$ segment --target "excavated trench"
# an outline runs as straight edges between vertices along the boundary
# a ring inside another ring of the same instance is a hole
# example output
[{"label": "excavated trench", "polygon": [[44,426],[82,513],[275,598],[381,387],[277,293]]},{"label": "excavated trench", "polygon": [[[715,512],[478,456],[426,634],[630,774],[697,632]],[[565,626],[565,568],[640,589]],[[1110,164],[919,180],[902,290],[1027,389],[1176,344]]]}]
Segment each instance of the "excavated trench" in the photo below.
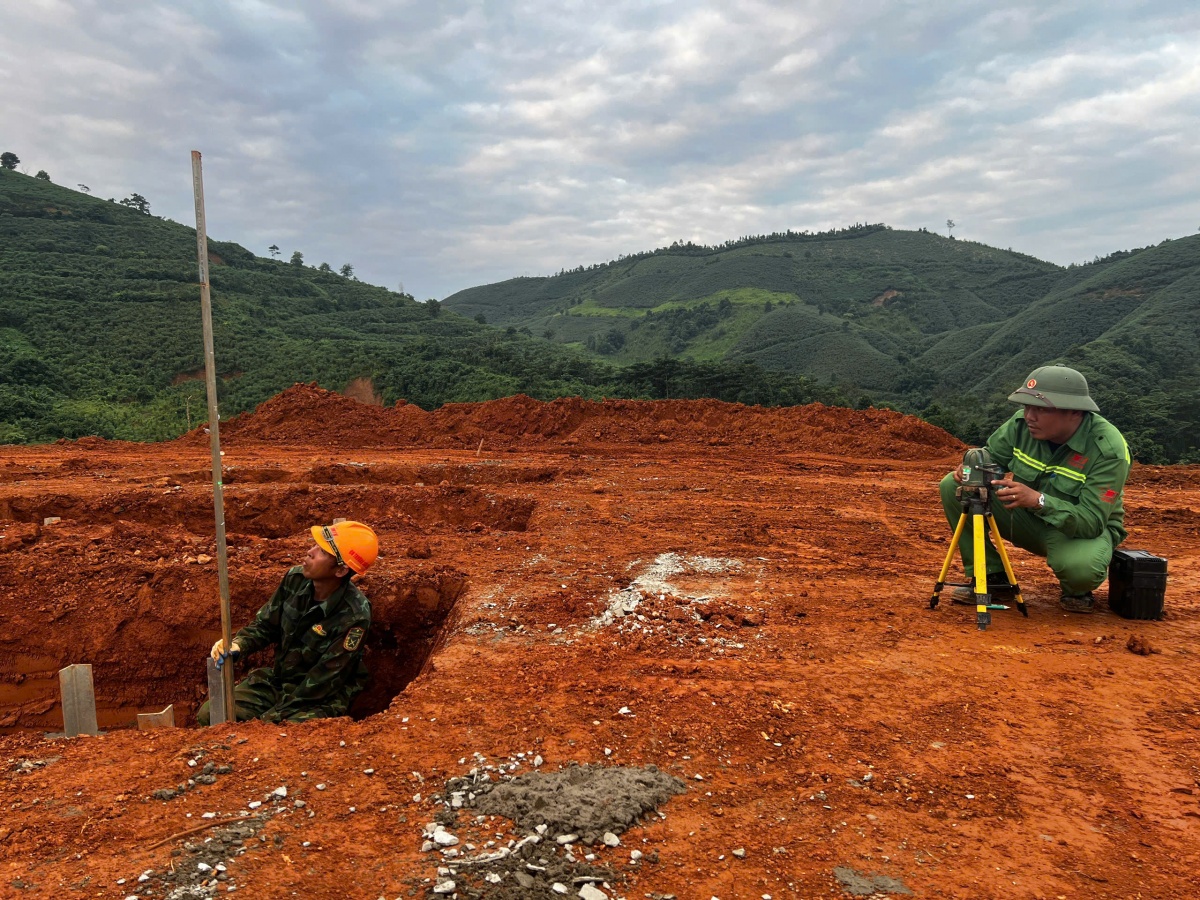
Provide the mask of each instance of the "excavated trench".
[{"label": "excavated trench", "polygon": [[[232,486],[224,492],[226,530],[271,539],[302,533],[309,524],[343,517],[369,522],[379,531],[390,527],[421,528],[481,526],[502,531],[525,531],[536,504],[530,499],[498,497],[475,488],[442,484],[435,487],[397,487],[325,485],[261,484],[250,486]],[[164,488],[122,488],[98,497],[83,497],[67,494],[12,496],[0,499],[0,520],[36,524],[52,518],[93,525],[130,521],[151,526],[180,526],[196,536],[213,532],[212,494],[208,485],[175,485]]]},{"label": "excavated trench", "polygon": [[[15,730],[58,731],[62,726],[58,669],[74,663],[92,664],[99,726],[105,730],[135,726],[138,712],[156,712],[174,703],[177,724],[188,725],[206,696],[205,657],[219,630],[217,567],[213,558],[211,496],[206,484],[177,483],[102,492],[16,493],[0,498],[0,733]],[[420,673],[445,632],[456,602],[467,587],[467,575],[428,556],[428,535],[457,530],[525,531],[536,504],[530,499],[493,496],[478,489],[450,484],[367,485],[289,483],[286,479],[231,486],[225,493],[232,611],[235,628],[250,620],[290,565],[298,563],[310,544],[307,526],[340,517],[367,520],[378,530],[384,550],[375,568],[358,582],[372,602],[372,626],[364,647],[372,681],[351,707],[356,719],[380,712]],[[268,650],[242,664],[268,665],[271,657]]]}]

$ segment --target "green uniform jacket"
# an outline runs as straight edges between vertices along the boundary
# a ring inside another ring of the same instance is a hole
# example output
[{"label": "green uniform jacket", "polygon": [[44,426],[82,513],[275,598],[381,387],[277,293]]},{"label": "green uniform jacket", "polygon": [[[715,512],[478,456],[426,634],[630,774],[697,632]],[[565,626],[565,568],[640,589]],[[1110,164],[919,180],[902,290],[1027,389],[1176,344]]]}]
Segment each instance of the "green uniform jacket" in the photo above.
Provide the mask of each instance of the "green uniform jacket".
[{"label": "green uniform jacket", "polygon": [[1055,451],[1048,441],[1032,438],[1024,421],[1024,410],[1020,410],[994,432],[986,444],[993,460],[1014,473],[1015,480],[1034,488],[1045,495],[1045,508],[1031,511],[1049,525],[1073,538],[1094,538],[1111,531],[1113,547],[1119,545],[1128,534],[1124,527],[1123,490],[1131,462],[1127,444],[1118,429],[1097,413],[1087,413],[1075,434]]},{"label": "green uniform jacket", "polygon": [[289,570],[272,596],[249,625],[240,630],[233,639],[246,655],[274,644],[276,651],[270,682],[282,695],[272,712],[279,721],[319,709],[323,715],[343,715],[347,713],[350,701],[366,685],[367,671],[362,659],[364,639],[370,624],[371,609],[368,599],[348,580],[321,604],[315,601],[312,581],[304,577],[301,566]]}]

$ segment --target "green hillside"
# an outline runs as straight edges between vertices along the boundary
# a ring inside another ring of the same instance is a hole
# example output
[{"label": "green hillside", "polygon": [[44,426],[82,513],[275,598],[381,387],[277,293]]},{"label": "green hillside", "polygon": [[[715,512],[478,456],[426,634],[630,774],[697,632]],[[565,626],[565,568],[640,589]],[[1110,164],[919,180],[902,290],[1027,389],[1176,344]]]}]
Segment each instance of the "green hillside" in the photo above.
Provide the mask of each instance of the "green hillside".
[{"label": "green hillside", "polygon": [[[206,411],[195,230],[119,203],[100,199],[0,168],[0,443],[48,441],[94,434],[112,438],[151,440],[173,437],[204,420]],[[446,402],[482,400],[523,393],[546,400],[558,396],[699,397],[771,404],[840,400],[835,391],[787,374],[766,375],[749,365],[682,365],[669,360],[621,369],[513,329],[496,330],[414,298],[344,277],[331,269],[259,257],[235,244],[210,241],[210,270],[221,411],[225,417],[250,408],[296,382],[314,381],[339,392],[352,383],[388,405],[401,398],[430,409]]]},{"label": "green hillside", "polygon": [[[680,245],[546,278],[523,278],[462,291],[446,299],[447,308],[499,325],[517,325],[560,342],[578,343],[622,363],[655,358],[664,353],[685,358],[756,358],[768,343],[771,367],[831,378],[860,370],[854,358],[842,368],[816,364],[810,358],[812,328],[822,333],[843,329],[869,358],[877,333],[895,334],[894,346],[1016,314],[1048,291],[1063,271],[1057,267],[1023,255],[922,232],[897,232],[879,224],[814,235],[788,233],[745,239],[714,248]],[[779,317],[780,306],[792,308],[791,314]]]},{"label": "green hillside", "polygon": [[[678,245],[544,278],[524,278],[465,290],[441,302],[423,303],[321,267],[257,256],[236,244],[209,242],[221,410],[229,417],[301,380],[344,391],[350,385],[388,405],[402,398],[425,407],[525,393],[535,397],[708,397],[750,403],[878,403],[916,413],[969,441],[981,441],[1008,410],[1003,397],[1029,370],[1049,360],[1073,363],[1088,375],[1104,412],[1124,430],[1142,461],[1200,460],[1200,237],[1193,236],[1065,269],[1019,254],[935,235],[871,225],[820,234],[786,233],[731,241],[719,247]],[[173,437],[203,420],[205,407],[194,230],[128,205],[99,199],[8,170],[0,170],[0,442],[44,441],[90,434],[139,440]]]},{"label": "green hillside", "polygon": [[464,290],[444,300],[446,307],[496,324],[518,327],[624,365],[665,357],[712,362],[751,362],[769,371],[805,375],[851,396],[862,395],[923,416],[968,440],[980,441],[1006,412],[1004,397],[1031,369],[1051,360],[1074,364],[1088,374],[1105,413],[1126,431],[1140,458],[1149,462],[1200,458],[1200,411],[1195,387],[1200,366],[1200,235],[1064,269],[1028,256],[929,233],[896,231],[879,224],[820,234],[786,233],[732,241],[720,247],[679,245],[545,278],[523,278]]}]

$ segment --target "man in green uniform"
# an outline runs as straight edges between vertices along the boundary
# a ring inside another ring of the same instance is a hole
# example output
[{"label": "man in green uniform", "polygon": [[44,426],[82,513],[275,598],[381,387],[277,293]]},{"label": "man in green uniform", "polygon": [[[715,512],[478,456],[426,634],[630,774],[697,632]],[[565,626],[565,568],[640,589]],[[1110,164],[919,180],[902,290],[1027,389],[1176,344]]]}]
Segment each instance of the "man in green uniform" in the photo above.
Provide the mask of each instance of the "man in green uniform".
[{"label": "man in green uniform", "polygon": [[[1125,539],[1123,489],[1132,462],[1127,445],[1119,430],[1100,415],[1082,374],[1063,365],[1038,367],[1008,399],[1023,407],[993,433],[986,444],[993,461],[1007,469],[1007,477],[994,483],[999,506],[993,505],[992,512],[1002,536],[1019,547],[1046,558],[1062,586],[1061,607],[1074,612],[1091,612],[1095,606],[1092,591],[1104,582],[1113,549]],[[963,510],[954,493],[963,476],[961,465],[940,483],[941,500],[951,526],[956,526]],[[1000,557],[987,537],[985,569],[989,585],[997,585],[1001,594],[1008,583]],[[972,524],[969,519],[959,545],[967,575],[975,573]],[[959,588],[951,595],[954,602],[976,603],[971,588]]]},{"label": "man in green uniform", "polygon": [[[273,645],[275,650],[273,665],[252,670],[234,689],[238,721],[259,718],[273,723],[346,715],[352,698],[364,688],[368,675],[362,659],[364,639],[370,625],[370,602],[351,581],[352,574],[363,574],[377,558],[378,544],[374,532],[362,523],[348,521],[310,529],[316,544],[308,551],[303,564],[289,570],[268,602],[260,610],[254,620],[235,635],[227,652],[219,638],[210,652],[218,666]],[[209,705],[206,701],[196,715],[200,725],[209,725]]]}]

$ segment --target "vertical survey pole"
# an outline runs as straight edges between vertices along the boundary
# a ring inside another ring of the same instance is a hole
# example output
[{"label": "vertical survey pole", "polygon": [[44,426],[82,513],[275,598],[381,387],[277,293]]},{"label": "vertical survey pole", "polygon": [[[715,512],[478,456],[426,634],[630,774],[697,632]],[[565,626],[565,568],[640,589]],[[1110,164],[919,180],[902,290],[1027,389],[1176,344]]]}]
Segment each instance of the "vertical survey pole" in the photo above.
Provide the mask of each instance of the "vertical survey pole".
[{"label": "vertical survey pole", "polygon": [[[232,631],[223,497],[223,471],[220,447],[218,403],[217,397],[207,243],[204,207],[201,155],[199,151],[191,151],[196,218],[196,229],[205,359],[205,369],[212,464],[213,494],[215,518],[222,633],[225,648],[232,644]],[[218,720],[214,715],[210,720],[213,725],[224,721],[235,722],[237,717],[234,695],[234,666],[230,660],[223,668],[224,695],[226,702],[224,720]]]}]

